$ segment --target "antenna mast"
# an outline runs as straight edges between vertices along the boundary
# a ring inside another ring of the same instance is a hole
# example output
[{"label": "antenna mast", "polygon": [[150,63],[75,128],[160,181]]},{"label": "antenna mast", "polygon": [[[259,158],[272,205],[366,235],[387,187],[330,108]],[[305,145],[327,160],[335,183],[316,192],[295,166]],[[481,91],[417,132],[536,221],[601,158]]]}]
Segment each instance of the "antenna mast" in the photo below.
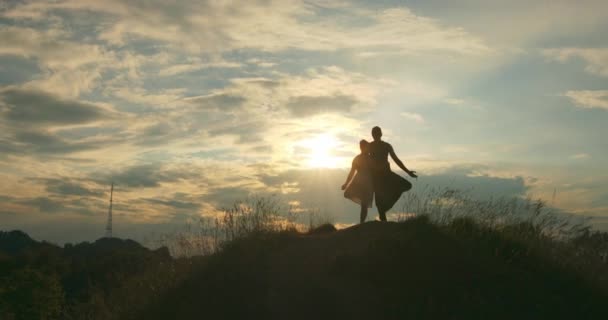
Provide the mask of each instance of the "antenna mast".
[{"label": "antenna mast", "polygon": [[105,229],[106,231],[106,237],[108,238],[112,238],[112,208],[113,188],[113,183],[112,181],[111,187],[110,202],[109,207],[107,224]]}]

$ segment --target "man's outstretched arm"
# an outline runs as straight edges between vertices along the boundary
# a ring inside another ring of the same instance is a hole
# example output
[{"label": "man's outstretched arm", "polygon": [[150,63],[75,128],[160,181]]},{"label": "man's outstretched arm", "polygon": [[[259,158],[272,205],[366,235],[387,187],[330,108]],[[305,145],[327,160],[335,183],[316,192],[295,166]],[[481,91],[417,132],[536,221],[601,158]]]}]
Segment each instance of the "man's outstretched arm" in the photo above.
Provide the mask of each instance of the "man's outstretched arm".
[{"label": "man's outstretched arm", "polygon": [[392,146],[390,146],[389,151],[389,153],[394,162],[403,170],[409,175],[412,177],[416,178],[417,176],[415,171],[411,171],[408,169],[406,167],[400,159],[398,158],[393,149]]}]

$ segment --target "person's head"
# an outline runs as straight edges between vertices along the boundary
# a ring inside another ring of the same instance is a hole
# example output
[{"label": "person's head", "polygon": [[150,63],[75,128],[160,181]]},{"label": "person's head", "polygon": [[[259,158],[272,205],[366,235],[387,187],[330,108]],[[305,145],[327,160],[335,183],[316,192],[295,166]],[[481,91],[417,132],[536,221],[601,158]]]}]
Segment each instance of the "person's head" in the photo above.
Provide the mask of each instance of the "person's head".
[{"label": "person's head", "polygon": [[369,143],[367,140],[363,139],[359,142],[361,153],[366,153],[368,149]]},{"label": "person's head", "polygon": [[376,126],[374,127],[373,127],[371,132],[372,134],[372,136],[375,141],[379,141],[381,139],[382,135],[382,131],[380,127]]}]

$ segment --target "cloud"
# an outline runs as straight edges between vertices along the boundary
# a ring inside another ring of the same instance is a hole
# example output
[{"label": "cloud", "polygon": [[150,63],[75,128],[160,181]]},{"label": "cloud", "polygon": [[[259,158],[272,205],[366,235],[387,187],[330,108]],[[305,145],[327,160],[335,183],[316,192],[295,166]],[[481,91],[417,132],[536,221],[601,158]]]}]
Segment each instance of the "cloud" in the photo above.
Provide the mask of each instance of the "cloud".
[{"label": "cloud", "polygon": [[248,64],[257,66],[263,68],[269,68],[273,67],[277,65],[277,63],[263,60],[261,59],[255,58],[251,58],[246,61],[247,63]]},{"label": "cloud", "polygon": [[418,123],[424,123],[425,121],[421,114],[417,114],[419,113],[402,112],[401,115],[403,117],[414,121]]},{"label": "cloud", "polygon": [[[167,43],[192,52],[222,52],[243,49],[253,49],[273,52],[294,48],[306,50],[329,51],[348,48],[353,49],[366,48],[390,48],[407,53],[440,50],[464,54],[483,54],[489,51],[488,47],[480,40],[460,28],[443,26],[437,20],[417,15],[405,7],[385,9],[380,11],[342,6],[334,9],[333,14],[325,15],[318,14],[324,7],[299,1],[253,1],[246,4],[209,1],[184,1],[167,3],[159,0],[149,2],[109,0],[102,2],[90,0],[66,0],[52,3],[36,2],[22,4],[3,13],[6,18],[43,20],[59,11],[88,11],[98,13],[95,20],[112,21],[111,27],[100,32],[97,38],[113,45],[123,45],[130,39],[151,39]],[[362,20],[369,22],[361,24]]]},{"label": "cloud", "polygon": [[[201,132],[207,133],[207,143],[226,143],[226,140],[217,140],[228,135],[238,137],[233,142],[237,145],[246,145],[259,144],[268,135],[275,135],[283,130],[296,134],[305,127],[305,123],[294,121],[294,119],[316,115],[332,116],[331,121],[341,121],[344,128],[358,123],[355,115],[371,110],[376,103],[376,96],[384,83],[382,80],[356,73],[349,72],[337,67],[309,68],[302,75],[278,74],[273,78],[254,77],[250,78],[233,78],[223,89],[215,89],[207,94],[177,99],[174,105],[179,106],[173,109],[160,119],[156,119],[157,123],[147,127],[156,138],[146,134],[142,135],[142,140],[153,143],[162,142],[164,137],[175,136],[174,132],[182,132],[184,139],[191,138]],[[281,144],[286,138],[283,134],[275,143]],[[308,126],[320,125],[319,118]],[[246,150],[241,150],[247,155]]]},{"label": "cloud", "polygon": [[46,20],[51,25],[37,26],[40,30],[23,27],[0,25],[0,40],[3,44],[0,48],[0,56],[11,55],[33,60],[40,69],[40,74],[33,78],[27,85],[33,88],[64,95],[76,97],[82,92],[90,92],[101,79],[103,70],[110,68],[120,68],[126,59],[118,60],[115,54],[99,45],[87,43],[83,41],[75,41],[69,40],[71,33]]},{"label": "cloud", "polygon": [[[7,221],[2,221],[16,228],[23,230],[32,225],[38,225],[44,228],[49,228],[47,222],[51,219],[57,219],[64,222],[64,227],[74,222],[75,217],[82,225],[90,222],[89,218],[95,219],[103,217],[103,213],[107,213],[107,202],[89,198],[71,198],[48,196],[39,196],[30,198],[14,198],[5,207],[8,213],[12,213],[13,217]],[[70,232],[58,226],[54,226],[55,229],[64,232]]]},{"label": "cloud", "polygon": [[578,160],[589,159],[591,156],[589,154],[585,153],[580,153],[578,154],[577,154],[570,156],[570,158]]},{"label": "cloud", "polygon": [[55,69],[69,69],[73,70],[88,64],[98,64],[101,62],[106,62],[111,57],[99,45],[81,44],[60,39],[66,35],[64,31],[53,28],[42,31],[30,28],[26,28],[13,26],[0,25],[0,40],[3,44],[0,48],[0,55],[13,55],[27,57],[34,57],[38,58],[40,64],[46,68]]},{"label": "cloud", "polygon": [[60,202],[47,197],[38,197],[36,198],[18,201],[19,203],[37,208],[39,212],[46,213],[56,213],[61,211],[65,209],[64,205]]},{"label": "cloud", "polygon": [[569,98],[576,106],[583,108],[593,108],[608,109],[608,90],[573,90],[565,92],[564,96]]},{"label": "cloud", "polygon": [[198,61],[193,63],[174,64],[168,67],[164,68],[159,71],[159,76],[166,77],[170,76],[174,76],[180,74],[192,72],[204,69],[215,68],[239,68],[243,65],[240,63],[225,61],[220,61],[205,63]]},{"label": "cloud", "polygon": [[20,124],[42,126],[87,124],[92,122],[110,118],[112,116],[109,111],[95,104],[62,98],[48,93],[36,90],[15,88],[9,88],[0,91],[0,100],[8,110],[5,112],[4,117],[11,122]]},{"label": "cloud", "polygon": [[347,95],[336,94],[329,96],[298,96],[290,98],[287,102],[286,107],[291,113],[293,115],[297,117],[305,117],[321,113],[334,112],[343,113],[347,113],[351,111],[354,105],[355,105],[359,102],[355,97]]},{"label": "cloud", "polygon": [[[258,28],[254,29],[249,28],[246,23],[233,24],[226,31],[236,46],[251,47],[269,51],[277,51],[292,48],[320,51],[331,51],[340,49],[387,48],[406,54],[436,50],[453,52],[463,54],[485,54],[490,50],[478,39],[458,28],[443,27],[436,20],[416,15],[405,7],[375,11],[359,8],[352,10],[346,6],[333,15],[328,15],[325,19],[315,15],[317,8],[292,6],[278,12],[273,19],[266,19],[257,22]],[[300,23],[300,17],[315,17],[311,23]],[[359,24],[362,19],[370,23]],[[264,8],[254,8],[255,12]]]},{"label": "cloud", "polygon": [[182,99],[183,89],[160,89],[154,92],[149,92],[149,91],[139,87],[132,87],[132,81],[123,79],[123,81],[115,81],[109,86],[104,89],[104,93],[132,103],[142,105],[148,108],[174,108],[180,106],[180,100]]},{"label": "cloud", "polygon": [[92,142],[72,142],[58,137],[51,132],[37,131],[18,131],[15,135],[15,142],[22,146],[25,152],[30,153],[48,153],[52,154],[59,153],[67,153],[91,149],[99,147],[99,144]]},{"label": "cloud", "polygon": [[183,100],[189,103],[200,109],[207,110],[211,110],[220,111],[224,112],[233,110],[238,109],[246,102],[246,98],[240,95],[223,92],[221,93],[215,93],[207,95],[194,97],[190,97]]},{"label": "cloud", "polygon": [[543,51],[543,54],[553,60],[563,63],[575,58],[582,59],[586,64],[585,71],[589,73],[605,77],[608,77],[608,48],[561,48],[557,49],[547,49]]},{"label": "cloud", "polygon": [[8,87],[0,90],[0,125],[3,129],[3,135],[0,139],[0,149],[7,152],[1,155],[40,155],[63,154],[101,148],[117,142],[118,137],[110,135],[95,135],[74,137],[70,139],[66,131],[62,131],[57,129],[72,129],[88,127],[92,133],[96,127],[118,119],[118,115],[126,116],[115,111],[109,105],[81,101],[62,97],[35,89],[25,88]]},{"label": "cloud", "polygon": [[79,140],[80,139],[70,140],[59,137],[56,133],[46,130],[24,129],[16,129],[11,135],[4,139],[0,139],[0,150],[4,151],[0,156],[15,155],[27,155],[39,157],[39,160],[46,159],[52,155],[62,155],[90,150],[100,149],[116,143],[121,140],[110,137],[96,137]]},{"label": "cloud", "polygon": [[264,121],[256,121],[252,122],[242,122],[235,124],[226,124],[216,129],[209,130],[208,133],[211,137],[229,135],[237,136],[238,138],[236,141],[237,144],[246,144],[260,142],[264,140],[262,134],[267,128],[268,124]]},{"label": "cloud", "polygon": [[[273,78],[239,78],[231,80],[233,85],[225,89],[229,93],[238,94],[247,98],[248,102],[245,109],[255,113],[267,116],[270,112],[280,117],[293,116],[300,118],[325,113],[338,113],[348,117],[358,112],[371,110],[377,102],[376,97],[383,90],[390,88],[395,85],[385,79],[377,78],[354,72],[350,72],[336,66],[329,66],[317,68],[309,68],[302,74],[279,74]],[[287,110],[287,114],[280,113]]]},{"label": "cloud", "polygon": [[154,164],[146,164],[142,165],[138,165],[127,168],[108,177],[112,181],[121,186],[136,188],[137,187],[156,187],[160,186],[160,182],[167,182],[174,181],[178,178],[169,177],[162,173],[160,165]]},{"label": "cloud", "polygon": [[272,145],[261,145],[250,148],[249,150],[253,152],[267,154],[272,154],[273,150],[274,150]]},{"label": "cloud", "polygon": [[46,191],[52,194],[63,196],[95,197],[103,196],[106,193],[96,188],[94,189],[87,186],[83,183],[76,182],[69,178],[60,179],[56,178],[43,178],[41,179],[33,179],[36,181],[43,182],[46,186]]},{"label": "cloud", "polygon": [[521,198],[525,196],[528,188],[523,177],[514,177],[510,178],[496,177],[485,175],[459,174],[455,172],[443,174],[430,175],[416,181],[418,188],[417,192],[420,192],[421,186],[428,186],[429,189],[449,188],[467,192],[475,199],[485,200],[503,197],[507,199],[514,198]]},{"label": "cloud", "polygon": [[[180,180],[197,179],[201,179],[201,174],[197,168],[186,166],[172,165],[174,166],[158,163],[146,163],[142,164],[136,164],[114,172],[110,174],[102,175],[104,178],[98,182],[109,184],[110,180],[120,187],[133,188],[152,188],[159,187],[164,183],[172,183]],[[92,179],[95,179],[95,175],[91,175]]]},{"label": "cloud", "polygon": [[231,208],[235,204],[240,201],[246,201],[252,194],[256,193],[253,189],[246,186],[232,186],[230,187],[216,187],[211,189],[204,195],[200,198],[204,201],[210,202],[219,209],[224,208]]},{"label": "cloud", "polygon": [[165,145],[173,141],[182,137],[182,132],[174,127],[173,124],[165,121],[161,121],[144,127],[134,140],[134,144],[141,146],[148,146]]},{"label": "cloud", "polygon": [[146,198],[142,200],[151,204],[166,206],[176,210],[196,210],[200,208],[202,204],[188,201],[182,201],[174,199],[166,199],[150,198]]}]

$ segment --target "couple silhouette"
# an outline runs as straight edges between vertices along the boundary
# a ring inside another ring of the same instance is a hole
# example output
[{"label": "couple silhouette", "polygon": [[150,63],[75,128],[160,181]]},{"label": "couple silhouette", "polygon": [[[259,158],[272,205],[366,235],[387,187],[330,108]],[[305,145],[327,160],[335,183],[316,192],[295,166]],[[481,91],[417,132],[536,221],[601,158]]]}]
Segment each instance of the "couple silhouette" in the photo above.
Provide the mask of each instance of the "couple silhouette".
[{"label": "couple silhouette", "polygon": [[398,158],[390,144],[381,140],[382,134],[381,128],[377,126],[372,129],[373,142],[369,142],[365,140],[360,140],[360,145],[361,153],[354,158],[352,162],[352,166],[345,183],[341,186],[344,191],[344,197],[349,199],[361,206],[360,217],[360,223],[364,223],[367,216],[368,208],[371,208],[374,197],[380,220],[387,221],[386,212],[391,209],[398,200],[403,192],[409,191],[412,187],[411,183],[391,170],[388,160],[389,154],[394,162],[411,177],[417,178],[416,172],[408,170],[399,158]]}]

